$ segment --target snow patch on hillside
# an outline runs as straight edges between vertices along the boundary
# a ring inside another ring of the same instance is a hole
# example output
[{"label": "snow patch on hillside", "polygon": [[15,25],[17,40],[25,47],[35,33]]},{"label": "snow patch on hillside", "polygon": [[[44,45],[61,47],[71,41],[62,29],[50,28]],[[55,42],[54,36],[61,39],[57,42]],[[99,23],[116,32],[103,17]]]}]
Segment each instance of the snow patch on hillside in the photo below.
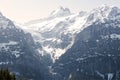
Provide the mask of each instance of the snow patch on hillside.
[{"label": "snow patch on hillside", "polygon": [[[107,19],[111,18],[109,19],[118,18],[110,14],[113,13],[114,13],[114,15],[118,14],[120,11],[119,9],[111,6],[103,5],[97,8],[96,8],[89,12],[80,11],[80,12],[75,14],[71,13],[69,9],[61,7],[56,10],[54,10],[51,14],[51,15],[44,19],[34,20],[33,19],[33,24],[30,20],[30,23],[24,24],[26,25],[21,27],[26,31],[31,33],[34,39],[34,41],[41,44],[44,50],[50,54],[53,60],[59,59],[59,57],[67,51],[74,43],[74,39],[78,33],[95,22],[98,21],[102,23],[104,23],[106,19]],[[120,36],[113,34],[115,35],[111,35],[111,38],[120,38]],[[100,36],[103,38],[108,38],[107,34],[106,36]]]}]

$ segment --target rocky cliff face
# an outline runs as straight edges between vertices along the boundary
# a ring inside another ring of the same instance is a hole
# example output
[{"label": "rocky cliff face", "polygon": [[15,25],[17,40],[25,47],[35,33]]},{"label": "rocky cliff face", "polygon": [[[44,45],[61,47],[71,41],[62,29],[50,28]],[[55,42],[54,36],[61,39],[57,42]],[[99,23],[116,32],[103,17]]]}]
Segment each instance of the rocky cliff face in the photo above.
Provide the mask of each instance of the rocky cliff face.
[{"label": "rocky cliff face", "polygon": [[[104,21],[98,20],[93,23],[78,34],[72,47],[63,55],[60,58],[55,64],[53,67],[55,73],[55,80],[80,80],[78,79],[87,80],[119,80],[120,78],[120,63],[119,65],[120,57],[120,22],[119,17],[120,19],[120,14],[119,9],[115,8],[112,8],[107,18],[104,18]],[[113,12],[115,13],[113,16]]]},{"label": "rocky cliff face", "polygon": [[[11,72],[15,73],[17,76],[24,77],[30,79],[40,80],[41,79],[43,80],[44,78],[43,76],[48,74],[45,73],[44,75],[45,69],[46,71],[47,73],[47,67],[45,68],[45,64],[43,64],[41,58],[42,56],[39,54],[38,53],[36,44],[35,44],[33,39],[31,35],[31,34],[25,32],[20,28],[19,27],[14,25],[12,21],[8,19],[1,14],[0,15],[0,68],[9,68]],[[42,48],[41,49],[42,51]]]},{"label": "rocky cliff face", "polygon": [[11,72],[15,72],[18,77],[24,77],[29,79],[38,80],[81,80],[79,79],[86,80],[119,80],[120,78],[120,63],[119,65],[120,59],[119,51],[120,49],[120,9],[116,7],[109,7],[104,5],[104,6],[96,8],[89,12],[84,12],[82,11],[76,14],[71,13],[69,9],[67,8],[62,8],[62,7],[57,10],[53,11],[50,16],[44,19],[43,19],[32,21],[28,23],[23,26],[20,25],[20,27],[16,26],[13,22],[5,17],[0,13],[0,67],[3,68],[9,68]]}]

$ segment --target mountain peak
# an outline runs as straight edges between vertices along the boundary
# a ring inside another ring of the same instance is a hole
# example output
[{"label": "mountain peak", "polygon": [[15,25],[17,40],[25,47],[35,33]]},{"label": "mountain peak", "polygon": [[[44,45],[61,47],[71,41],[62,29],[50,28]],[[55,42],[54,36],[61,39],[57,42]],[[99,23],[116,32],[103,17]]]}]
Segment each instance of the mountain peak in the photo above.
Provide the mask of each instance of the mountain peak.
[{"label": "mountain peak", "polygon": [[51,12],[50,16],[55,17],[59,17],[66,16],[71,14],[70,10],[68,8],[64,8],[61,6],[56,10],[52,11],[52,14]]},{"label": "mountain peak", "polygon": [[9,28],[10,29],[15,28],[15,27],[12,21],[4,16],[0,11],[0,30],[1,28],[4,29]]},{"label": "mountain peak", "polygon": [[120,9],[118,7],[114,6],[103,5],[99,7],[94,10],[96,12],[101,14],[103,18],[104,17],[115,17],[116,14],[120,13]]},{"label": "mountain peak", "polygon": [[102,5],[98,8],[104,9],[108,9],[112,7],[105,4]]},{"label": "mountain peak", "polygon": [[3,17],[3,15],[0,11],[0,17]]},{"label": "mountain peak", "polygon": [[112,8],[112,6],[110,6],[103,4],[105,5],[102,5],[94,9],[93,10],[93,11],[102,12],[107,12],[111,10]]},{"label": "mountain peak", "polygon": [[63,6],[59,6],[58,10],[59,9],[64,10]]}]

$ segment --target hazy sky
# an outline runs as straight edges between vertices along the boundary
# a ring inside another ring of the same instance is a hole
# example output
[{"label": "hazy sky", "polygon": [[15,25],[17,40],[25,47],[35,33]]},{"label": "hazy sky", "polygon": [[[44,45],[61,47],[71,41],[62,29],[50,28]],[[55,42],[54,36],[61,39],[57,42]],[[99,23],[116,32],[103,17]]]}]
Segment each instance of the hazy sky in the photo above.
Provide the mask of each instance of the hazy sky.
[{"label": "hazy sky", "polygon": [[42,18],[47,16],[51,13],[50,12],[56,9],[60,6],[66,7],[71,8],[69,9],[73,12],[78,12],[82,10],[88,11],[103,4],[106,4],[111,6],[111,5],[120,7],[120,0],[0,0],[0,11],[6,16],[14,21],[21,23],[31,20]]}]

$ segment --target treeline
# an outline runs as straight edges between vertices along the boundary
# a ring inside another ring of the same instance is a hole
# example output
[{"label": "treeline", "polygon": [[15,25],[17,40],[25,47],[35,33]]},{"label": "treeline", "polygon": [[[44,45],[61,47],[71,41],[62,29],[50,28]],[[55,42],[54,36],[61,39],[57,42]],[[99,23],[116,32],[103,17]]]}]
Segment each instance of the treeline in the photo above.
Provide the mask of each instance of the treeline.
[{"label": "treeline", "polygon": [[8,69],[0,69],[0,80],[16,80],[16,79],[15,75],[10,73]]}]

